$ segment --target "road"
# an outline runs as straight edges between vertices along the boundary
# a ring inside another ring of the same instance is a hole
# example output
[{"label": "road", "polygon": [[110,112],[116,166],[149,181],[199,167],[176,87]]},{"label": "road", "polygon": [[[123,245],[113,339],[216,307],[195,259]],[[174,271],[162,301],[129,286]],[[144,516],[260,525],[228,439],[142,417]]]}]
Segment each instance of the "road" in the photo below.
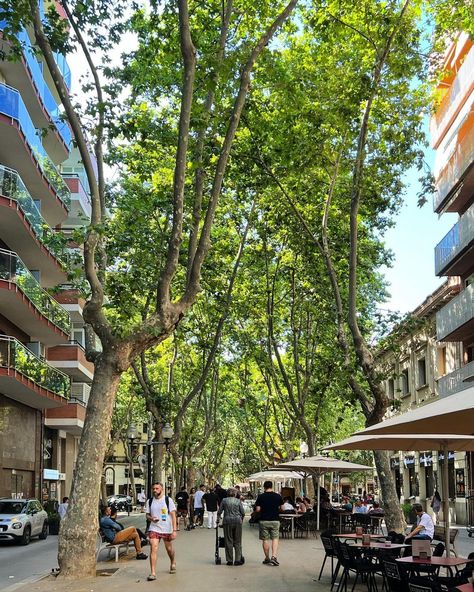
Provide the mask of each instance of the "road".
[{"label": "road", "polygon": [[[17,586],[37,579],[42,575],[49,573],[58,566],[57,557],[58,539],[57,535],[49,535],[46,540],[32,539],[28,546],[22,546],[9,541],[0,541],[0,591],[5,592],[13,592]],[[135,514],[128,517],[126,513],[119,513],[119,521],[126,526],[135,525],[144,529],[145,519],[143,514]]]}]

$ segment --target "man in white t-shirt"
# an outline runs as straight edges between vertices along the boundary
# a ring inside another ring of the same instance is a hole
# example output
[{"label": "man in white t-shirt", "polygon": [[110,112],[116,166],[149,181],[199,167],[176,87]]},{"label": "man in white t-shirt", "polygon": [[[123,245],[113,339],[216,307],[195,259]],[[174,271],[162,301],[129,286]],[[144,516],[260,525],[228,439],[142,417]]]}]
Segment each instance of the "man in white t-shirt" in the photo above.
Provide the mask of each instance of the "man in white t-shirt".
[{"label": "man in white t-shirt", "polygon": [[422,505],[418,503],[414,503],[413,508],[417,515],[417,524],[415,528],[405,537],[405,542],[410,541],[410,539],[426,539],[432,541],[434,534],[434,524],[432,519],[430,515],[424,512]]},{"label": "man in white t-shirt", "polygon": [[168,556],[170,560],[170,574],[176,573],[175,552],[173,546],[173,541],[176,537],[177,528],[176,517],[176,508],[173,500],[164,494],[164,489],[162,483],[154,483],[152,487],[152,494],[151,503],[148,499],[145,506],[146,518],[150,523],[148,531],[148,536],[150,543],[150,560],[151,572],[147,579],[149,581],[156,580],[156,563],[157,559],[159,542],[163,539]]},{"label": "man in white t-shirt", "polygon": [[206,492],[206,488],[204,484],[201,484],[198,489],[194,495],[194,510],[195,524],[203,527],[204,512],[204,508],[202,499]]}]

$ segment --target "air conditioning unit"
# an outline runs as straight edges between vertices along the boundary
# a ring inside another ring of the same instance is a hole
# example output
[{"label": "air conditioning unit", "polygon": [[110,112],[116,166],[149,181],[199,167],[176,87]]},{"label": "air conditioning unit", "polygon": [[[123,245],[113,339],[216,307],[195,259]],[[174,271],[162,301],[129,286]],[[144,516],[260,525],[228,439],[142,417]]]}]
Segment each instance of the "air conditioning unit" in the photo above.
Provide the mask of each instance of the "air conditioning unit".
[{"label": "air conditioning unit", "polygon": [[82,401],[86,406],[90,397],[91,386],[85,383],[71,383],[71,397],[78,400]]}]

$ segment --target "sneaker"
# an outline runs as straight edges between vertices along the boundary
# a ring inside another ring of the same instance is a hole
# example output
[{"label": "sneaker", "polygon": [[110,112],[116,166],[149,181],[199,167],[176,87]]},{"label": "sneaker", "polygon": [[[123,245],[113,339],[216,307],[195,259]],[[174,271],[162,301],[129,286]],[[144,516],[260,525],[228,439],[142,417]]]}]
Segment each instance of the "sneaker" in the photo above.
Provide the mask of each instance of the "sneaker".
[{"label": "sneaker", "polygon": [[280,565],[276,557],[272,556],[270,560],[270,563],[275,566],[279,566]]},{"label": "sneaker", "polygon": [[235,561],[234,564],[234,566],[240,566],[244,564],[243,561]]},{"label": "sneaker", "polygon": [[156,575],[151,574],[147,577],[147,581],[155,581],[156,579]]},{"label": "sneaker", "polygon": [[262,563],[267,565],[271,563],[271,561],[269,557],[265,557],[265,558]]},{"label": "sneaker", "polygon": [[231,561],[229,561],[225,564],[228,566],[232,566],[235,564]]},{"label": "sneaker", "polygon": [[171,574],[175,574],[176,572],[176,564],[172,564],[170,567],[169,573]]},{"label": "sneaker", "polygon": [[139,553],[136,555],[136,559],[139,560],[145,560],[149,557],[145,554],[143,553]]}]

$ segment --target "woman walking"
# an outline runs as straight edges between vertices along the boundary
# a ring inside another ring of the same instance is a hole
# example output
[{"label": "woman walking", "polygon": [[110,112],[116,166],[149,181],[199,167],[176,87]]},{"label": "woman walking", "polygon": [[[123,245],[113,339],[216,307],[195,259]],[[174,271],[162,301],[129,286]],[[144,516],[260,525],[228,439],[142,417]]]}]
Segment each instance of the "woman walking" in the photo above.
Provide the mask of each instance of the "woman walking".
[{"label": "woman walking", "polygon": [[436,518],[436,522],[434,523],[438,524],[439,522],[439,514],[441,507],[441,498],[439,493],[436,489],[435,491],[431,501],[431,507]]},{"label": "woman walking", "polygon": [[228,566],[238,566],[243,565],[242,546],[242,523],[245,515],[245,511],[242,502],[236,498],[237,490],[234,488],[230,488],[227,493],[227,497],[223,499],[219,508],[217,519],[219,523],[222,513],[223,515],[223,524],[225,544],[226,561]]}]

